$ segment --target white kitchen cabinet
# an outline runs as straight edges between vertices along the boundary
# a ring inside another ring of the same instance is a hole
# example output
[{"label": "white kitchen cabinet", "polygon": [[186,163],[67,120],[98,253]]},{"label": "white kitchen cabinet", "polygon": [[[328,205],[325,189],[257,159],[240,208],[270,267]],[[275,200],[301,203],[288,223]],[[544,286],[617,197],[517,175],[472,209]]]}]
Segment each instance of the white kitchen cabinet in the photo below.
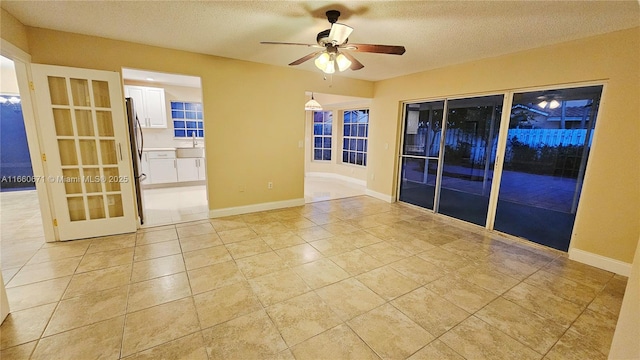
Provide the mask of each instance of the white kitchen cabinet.
[{"label": "white kitchen cabinet", "polygon": [[146,176],[142,178],[141,183],[144,184],[150,184],[151,182],[151,175],[149,163],[149,153],[147,152],[143,152],[142,158],[140,162],[140,168],[139,170],[140,174],[144,174]]},{"label": "white kitchen cabinet", "polygon": [[178,181],[177,174],[177,159],[175,157],[175,151],[148,151],[150,184],[170,183]]},{"label": "white kitchen cabinet", "polygon": [[167,128],[167,121],[165,97],[165,93],[163,88],[148,87],[142,86],[125,85],[125,96],[133,98],[134,108],[142,127],[147,128]]},{"label": "white kitchen cabinet", "polygon": [[177,161],[178,181],[198,181],[198,175],[197,158],[178,158]]},{"label": "white kitchen cabinet", "polygon": [[205,171],[205,167],[204,158],[178,158],[177,161],[178,181],[194,181],[205,180],[206,175]]}]

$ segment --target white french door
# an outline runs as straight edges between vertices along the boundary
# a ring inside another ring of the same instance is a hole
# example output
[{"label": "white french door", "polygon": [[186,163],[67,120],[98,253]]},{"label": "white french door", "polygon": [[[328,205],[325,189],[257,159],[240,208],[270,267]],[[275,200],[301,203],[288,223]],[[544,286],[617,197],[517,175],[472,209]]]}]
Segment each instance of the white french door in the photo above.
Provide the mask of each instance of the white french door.
[{"label": "white french door", "polygon": [[118,73],[113,72],[36,64],[32,64],[32,70],[37,112],[40,119],[46,174],[45,179],[53,203],[54,219],[60,241],[131,232],[136,231],[136,219],[132,182],[132,170],[120,77]]}]

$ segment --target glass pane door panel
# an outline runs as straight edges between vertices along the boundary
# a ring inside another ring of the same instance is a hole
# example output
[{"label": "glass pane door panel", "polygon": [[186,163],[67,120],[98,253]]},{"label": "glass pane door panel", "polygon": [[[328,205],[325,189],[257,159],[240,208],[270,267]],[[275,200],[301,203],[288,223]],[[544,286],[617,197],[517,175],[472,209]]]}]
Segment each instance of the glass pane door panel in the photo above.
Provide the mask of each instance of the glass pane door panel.
[{"label": "glass pane door panel", "polygon": [[82,156],[82,163],[85,165],[98,165],[98,159],[96,147],[94,140],[79,140],[80,147],[80,151]]},{"label": "glass pane door panel", "polygon": [[447,122],[445,132],[445,143],[440,198],[438,212],[456,218],[484,226],[486,223],[498,135],[503,95],[490,96],[452,100],[448,102]]},{"label": "glass pane door panel", "polygon": [[429,209],[433,209],[437,166],[438,161],[434,159],[422,159],[405,157],[402,161],[400,192],[400,200],[409,203]]},{"label": "glass pane door panel", "polygon": [[570,240],[592,138],[602,86],[562,89],[514,94],[511,116],[494,229],[528,239],[535,242],[566,251]]},{"label": "glass pane door panel", "polygon": [[87,110],[75,110],[76,121],[76,125],[78,133],[78,136],[94,136],[93,124],[93,120],[91,115],[91,111]]},{"label": "glass pane door panel", "polygon": [[104,137],[113,137],[114,135],[111,113],[110,111],[96,111],[96,116],[98,131],[99,136]]},{"label": "glass pane door panel", "polygon": [[51,100],[51,105],[69,105],[68,95],[67,90],[66,79],[62,77],[56,77],[48,76],[48,82]]},{"label": "glass pane door panel", "polygon": [[83,198],[80,196],[78,197],[68,197],[67,200],[70,218],[71,221],[79,221],[86,220],[86,218]]},{"label": "glass pane door panel", "polygon": [[102,195],[98,196],[87,196],[87,200],[89,211],[90,219],[101,219],[106,217],[105,212],[103,197]]},{"label": "glass pane door panel", "polygon": [[64,179],[65,189],[66,194],[78,194],[82,193],[82,187],[80,182],[80,178],[81,180],[79,169],[63,169],[62,171]]},{"label": "glass pane door panel", "polygon": [[106,187],[106,192],[119,191],[120,189],[120,185],[119,172],[117,167],[107,168],[106,167],[103,169],[104,173],[104,179]]},{"label": "glass pane door panel", "polygon": [[120,194],[115,194],[113,195],[107,195],[109,217],[113,218],[116,217],[120,217],[124,216],[122,198]]},{"label": "glass pane door panel", "polygon": [[60,157],[61,161],[61,165],[78,165],[78,161],[77,156],[75,142],[74,140],[58,140],[58,144]]},{"label": "glass pane door panel", "polygon": [[74,136],[74,134],[70,110],[66,109],[53,109],[53,113],[56,132],[57,136]]},{"label": "glass pane door panel", "polygon": [[116,150],[115,141],[111,140],[100,140],[102,163],[104,165],[113,164],[117,164],[117,155]]},{"label": "glass pane door panel", "polygon": [[86,79],[74,79],[70,79],[70,80],[73,103],[76,106],[84,106],[88,107],[91,106],[89,91],[88,82]]},{"label": "glass pane door panel", "polygon": [[102,187],[101,182],[100,169],[96,168],[83,168],[84,177],[83,180],[85,187],[87,193],[98,193],[102,192]]},{"label": "glass pane door panel", "polygon": [[110,103],[109,91],[108,82],[104,81],[93,80],[92,83],[94,98],[94,106],[99,107],[109,108],[111,106]]},{"label": "glass pane door panel", "polygon": [[424,103],[408,104],[406,108],[404,138],[403,155],[438,157],[439,152],[441,128],[443,115],[444,101],[439,101],[435,102],[428,102]]}]

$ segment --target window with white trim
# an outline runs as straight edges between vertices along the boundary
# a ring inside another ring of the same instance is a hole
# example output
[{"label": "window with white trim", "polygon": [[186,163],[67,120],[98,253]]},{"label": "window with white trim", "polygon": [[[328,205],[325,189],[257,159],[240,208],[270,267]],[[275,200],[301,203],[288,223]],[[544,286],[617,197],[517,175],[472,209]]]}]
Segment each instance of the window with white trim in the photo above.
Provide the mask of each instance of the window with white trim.
[{"label": "window with white trim", "polygon": [[313,160],[331,160],[332,136],[332,111],[317,111],[313,113]]},{"label": "window with white trim", "polygon": [[171,112],[174,130],[174,137],[178,137],[190,138],[195,135],[196,138],[204,138],[204,125],[202,107],[202,103],[171,101]]},{"label": "window with white trim", "polygon": [[362,109],[360,110],[345,110],[343,117],[343,141],[342,162],[357,165],[366,166],[367,162],[368,129],[369,121],[369,109]]}]

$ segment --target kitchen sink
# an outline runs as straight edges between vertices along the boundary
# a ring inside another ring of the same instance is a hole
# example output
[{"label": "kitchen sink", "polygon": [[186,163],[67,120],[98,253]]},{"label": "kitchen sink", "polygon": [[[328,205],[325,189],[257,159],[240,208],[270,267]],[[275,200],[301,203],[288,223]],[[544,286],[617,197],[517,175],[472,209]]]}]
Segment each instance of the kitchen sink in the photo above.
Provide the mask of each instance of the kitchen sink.
[{"label": "kitchen sink", "polygon": [[204,148],[200,147],[187,147],[183,148],[176,148],[176,157],[179,158],[203,158],[204,156]]}]

